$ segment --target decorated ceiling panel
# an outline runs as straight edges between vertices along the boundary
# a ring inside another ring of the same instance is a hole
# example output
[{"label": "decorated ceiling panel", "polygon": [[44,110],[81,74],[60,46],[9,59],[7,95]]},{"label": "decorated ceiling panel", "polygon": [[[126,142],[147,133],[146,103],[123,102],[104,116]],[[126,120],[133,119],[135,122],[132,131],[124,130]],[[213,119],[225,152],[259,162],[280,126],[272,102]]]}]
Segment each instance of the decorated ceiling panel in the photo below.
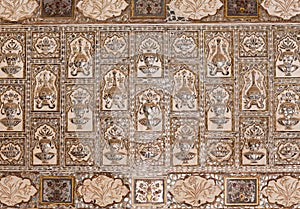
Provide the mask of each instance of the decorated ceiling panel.
[{"label": "decorated ceiling panel", "polygon": [[96,208],[119,209],[143,208],[206,209],[249,209],[300,208],[300,84],[300,1],[293,0],[117,0],[0,0],[0,208],[47,209],[81,209]]}]

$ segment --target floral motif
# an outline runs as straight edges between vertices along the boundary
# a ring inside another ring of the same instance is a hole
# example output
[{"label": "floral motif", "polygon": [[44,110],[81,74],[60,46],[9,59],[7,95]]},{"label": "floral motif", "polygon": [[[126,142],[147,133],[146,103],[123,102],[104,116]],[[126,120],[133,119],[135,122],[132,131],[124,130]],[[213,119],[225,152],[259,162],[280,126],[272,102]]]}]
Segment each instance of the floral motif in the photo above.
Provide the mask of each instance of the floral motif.
[{"label": "floral motif", "polygon": [[83,15],[94,19],[101,20],[105,20],[112,17],[117,16],[119,16],[124,9],[128,6],[127,2],[123,0],[104,0],[100,1],[90,0],[82,0],[78,2],[77,7],[83,14]]},{"label": "floral motif", "polygon": [[177,201],[181,203],[185,203],[195,207],[197,207],[204,204],[208,202],[213,202],[217,196],[222,192],[221,188],[215,184],[214,180],[210,179],[208,180],[199,176],[192,176],[184,180],[180,180],[176,182],[174,186],[171,190],[171,193]]},{"label": "floral motif", "polygon": [[217,10],[221,8],[224,4],[219,0],[173,0],[169,5],[170,9],[174,11],[177,16],[188,18],[194,20],[199,20],[207,16],[216,14]]},{"label": "floral motif", "polygon": [[6,205],[10,206],[14,206],[22,202],[28,202],[32,196],[36,194],[37,190],[31,183],[29,179],[23,179],[16,176],[7,176],[0,179],[0,202]]},{"label": "floral motif", "polygon": [[11,21],[17,21],[25,19],[31,17],[39,5],[38,4],[35,0],[0,0],[0,18]]},{"label": "floral motif", "polygon": [[261,5],[262,5],[263,8],[267,10],[270,15],[280,17],[286,20],[288,20],[297,15],[300,14],[300,1],[298,0],[264,0]]},{"label": "floral motif", "polygon": [[124,197],[128,194],[129,190],[123,183],[121,179],[115,179],[102,175],[99,176],[91,179],[85,179],[82,184],[78,189],[78,193],[82,196],[84,201],[88,203],[93,203],[102,207],[118,202],[121,202],[123,198]]},{"label": "floral motif", "polygon": [[165,201],[165,183],[164,179],[135,179],[134,182],[134,203],[140,205],[152,205],[163,204]]},{"label": "floral motif", "polygon": [[267,186],[263,188],[262,193],[263,195],[267,197],[269,202],[272,203],[276,203],[282,205],[286,207],[291,207],[292,205],[299,204],[300,202],[299,196],[300,194],[300,183],[299,179],[291,177],[292,176],[283,176],[283,177],[276,180],[273,180],[269,182]]}]

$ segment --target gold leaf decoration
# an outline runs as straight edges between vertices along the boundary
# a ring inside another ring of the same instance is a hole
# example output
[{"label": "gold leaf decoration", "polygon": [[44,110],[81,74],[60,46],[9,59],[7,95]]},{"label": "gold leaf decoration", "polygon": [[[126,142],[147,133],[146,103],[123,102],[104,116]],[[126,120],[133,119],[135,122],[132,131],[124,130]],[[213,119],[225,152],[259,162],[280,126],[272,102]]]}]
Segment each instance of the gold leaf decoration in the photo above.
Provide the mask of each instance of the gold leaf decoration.
[{"label": "gold leaf decoration", "polygon": [[0,202],[8,206],[14,206],[22,202],[27,202],[30,200],[31,196],[35,195],[37,193],[37,189],[32,185],[29,179],[23,179],[16,176],[7,176],[0,179]]},{"label": "gold leaf decoration", "polygon": [[172,0],[169,5],[170,9],[173,10],[178,17],[182,17],[194,20],[199,20],[207,16],[216,14],[218,9],[220,9],[223,5],[223,3],[219,0]]},{"label": "gold leaf decoration", "polygon": [[128,4],[126,1],[122,0],[82,0],[78,2],[77,7],[78,8],[80,12],[82,12],[84,16],[94,19],[99,20],[107,20],[107,19],[112,17],[119,16],[123,10],[127,8]]},{"label": "gold leaf decoration", "polygon": [[261,5],[262,5],[262,7],[268,11],[269,15],[274,16],[280,17],[286,20],[288,20],[293,17],[299,14],[300,14],[300,1],[298,0],[264,0]]},{"label": "gold leaf decoration", "polygon": [[180,180],[176,182],[174,186],[171,190],[170,192],[179,203],[185,203],[192,206],[197,207],[204,204],[208,202],[213,202],[217,196],[222,192],[221,188],[215,184],[214,180],[210,179],[208,180],[199,176],[191,176],[184,180]]},{"label": "gold leaf decoration", "polygon": [[291,207],[292,205],[299,204],[300,202],[300,183],[299,179],[291,177],[292,176],[285,176],[276,180],[271,180],[266,187],[263,188],[262,193],[263,195],[267,197],[269,202],[272,203],[276,203],[283,206],[287,207]]},{"label": "gold leaf decoration", "polygon": [[31,17],[39,5],[38,4],[35,0],[0,0],[0,18],[11,21],[17,21],[25,19]]},{"label": "gold leaf decoration", "polygon": [[102,175],[98,176],[91,179],[85,179],[82,184],[82,185],[78,187],[78,192],[83,198],[84,202],[89,203],[93,203],[100,206],[100,207],[104,207],[111,204],[121,202],[124,197],[128,194],[129,190],[123,183],[121,179],[115,179]]}]

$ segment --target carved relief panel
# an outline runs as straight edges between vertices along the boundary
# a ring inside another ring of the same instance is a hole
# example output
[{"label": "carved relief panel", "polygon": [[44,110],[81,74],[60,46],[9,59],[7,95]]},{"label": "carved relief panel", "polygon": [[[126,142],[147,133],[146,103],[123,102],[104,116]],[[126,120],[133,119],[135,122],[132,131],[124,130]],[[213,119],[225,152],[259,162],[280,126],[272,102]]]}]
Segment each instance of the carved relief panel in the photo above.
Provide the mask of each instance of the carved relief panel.
[{"label": "carved relief panel", "polygon": [[166,154],[164,150],[165,150],[165,137],[161,137],[157,138],[151,139],[146,139],[147,142],[134,142],[132,146],[133,146],[135,154],[135,158],[134,160],[136,165],[139,166],[143,165],[148,166],[159,166],[164,165],[165,161],[165,156]]},{"label": "carved relief panel", "polygon": [[68,166],[92,166],[94,163],[94,158],[95,148],[94,139],[90,138],[83,138],[75,137],[73,138],[65,138],[65,164]]},{"label": "carved relief panel", "polygon": [[171,100],[172,108],[173,111],[197,111],[199,102],[199,98],[198,94],[199,90],[198,86],[198,75],[194,72],[197,72],[197,66],[175,65],[168,66],[171,72],[172,70],[173,82],[173,87]]},{"label": "carved relief panel", "polygon": [[268,109],[268,80],[268,67],[266,63],[253,64],[251,63],[244,63],[240,65],[240,89],[241,87],[240,96],[240,107],[242,111],[264,111]]},{"label": "carved relief panel", "polygon": [[135,60],[136,76],[139,77],[149,78],[154,77],[163,77],[164,63],[164,42],[163,33],[159,31],[154,32],[148,31],[150,32],[139,32],[135,34],[135,40],[137,40],[135,44]]},{"label": "carved relief panel", "polygon": [[111,67],[111,65],[102,65],[101,67],[102,71],[106,71],[103,75],[103,82],[101,91],[102,95],[101,106],[102,110],[127,110],[128,108],[128,66],[119,66]]},{"label": "carved relief panel", "polygon": [[129,161],[129,132],[128,130],[130,122],[128,118],[120,117],[107,117],[102,119],[101,124],[102,122],[102,138],[101,136],[102,144],[102,161],[103,165],[127,165]]},{"label": "carved relief panel", "polygon": [[198,32],[196,31],[171,31],[169,32],[170,40],[170,45],[171,57],[183,59],[186,59],[197,58],[199,53],[198,52],[199,47]]},{"label": "carved relief panel", "polygon": [[229,166],[234,164],[235,158],[235,145],[234,147],[235,140],[232,138],[208,138],[207,137],[205,151],[206,149],[206,161],[207,165],[214,166]]},{"label": "carved relief panel", "polygon": [[16,33],[0,33],[0,78],[25,78],[26,68],[25,70],[26,64],[26,54],[25,33],[23,32],[20,32]]},{"label": "carved relief panel", "polygon": [[48,118],[50,119],[42,118],[33,118],[31,122],[31,134],[30,138],[31,150],[31,165],[41,165],[45,166],[52,165],[59,165],[60,145],[60,120],[57,118]]},{"label": "carved relief panel", "polygon": [[300,164],[299,158],[300,156],[300,143],[299,138],[295,138],[291,139],[287,138],[276,138],[274,139],[275,143],[275,164],[278,165],[296,165]]},{"label": "carved relief panel", "polygon": [[241,136],[240,140],[241,152],[241,165],[253,165],[251,166],[259,165],[266,165],[268,162],[268,155],[267,144],[269,139],[268,126],[269,128],[268,118],[264,117],[256,118],[258,117],[240,117]]},{"label": "carved relief panel", "polygon": [[205,50],[206,58],[205,56],[206,76],[209,77],[233,77],[233,44],[232,46],[233,33],[230,31],[204,31],[204,42]]},{"label": "carved relief panel", "polygon": [[93,32],[78,33],[73,32],[75,33],[66,33],[67,45],[68,64],[67,71],[67,78],[93,78],[94,76],[94,68],[95,56],[94,58],[95,50],[95,33]]},{"label": "carved relief panel", "polygon": [[268,54],[268,32],[266,31],[249,31],[241,30],[243,31],[239,31],[239,56],[242,57],[266,57]]},{"label": "carved relief panel", "polygon": [[94,131],[94,86],[91,84],[84,84],[86,85],[78,84],[66,84],[66,104],[65,108],[66,120],[66,132],[90,132]]},{"label": "carved relief panel", "polygon": [[25,89],[23,85],[1,85],[0,88],[0,132],[19,132],[24,131],[25,121],[25,105],[24,107],[25,101],[24,95],[25,93]]},{"label": "carved relief panel", "polygon": [[300,125],[299,106],[300,86],[295,84],[290,84],[292,85],[275,85],[275,99],[274,110],[275,118],[274,123],[276,132],[277,131],[282,131],[286,132],[299,131]]},{"label": "carved relief panel", "polygon": [[25,164],[25,138],[18,138],[7,137],[3,138],[0,138],[0,165],[11,166],[24,166]]},{"label": "carved relief panel", "polygon": [[206,107],[205,109],[206,113],[206,117],[205,122],[207,131],[233,131],[234,128],[233,123],[234,119],[233,114],[234,109],[233,98],[233,85],[211,85],[207,84],[205,87],[205,99]]},{"label": "carved relief panel", "polygon": [[299,39],[299,34],[294,32],[295,31],[290,31],[286,33],[286,31],[275,31],[277,32],[273,34],[274,36],[274,45],[276,46],[274,55],[275,57],[275,68],[276,66],[275,73],[276,77],[283,77],[287,78],[292,77],[300,77],[300,60]]},{"label": "carved relief panel", "polygon": [[172,151],[172,155],[171,160],[173,166],[186,166],[197,165],[199,164],[198,160],[199,152],[199,142],[200,138],[199,133],[199,122],[194,118],[180,118],[175,117],[171,119],[171,133]]},{"label": "carved relief panel", "polygon": [[31,101],[32,111],[54,111],[56,112],[60,110],[60,65],[32,65],[31,72]]},{"label": "carved relief panel", "polygon": [[159,131],[163,131],[164,123],[164,105],[163,107],[164,96],[163,91],[157,88],[153,87],[140,86],[136,86],[135,107],[136,112],[135,113],[136,121],[135,125],[136,129],[136,131],[144,131],[148,132]]},{"label": "carved relief panel", "polygon": [[119,32],[113,31],[115,32],[102,32],[100,33],[101,45],[101,52],[100,54],[102,58],[106,59],[123,58],[127,58],[129,55],[129,36],[128,32],[118,31]]},{"label": "carved relief panel", "polygon": [[43,33],[37,32],[32,32],[32,50],[31,55],[33,59],[57,58],[60,58],[61,54],[61,33],[59,32],[41,32]]}]

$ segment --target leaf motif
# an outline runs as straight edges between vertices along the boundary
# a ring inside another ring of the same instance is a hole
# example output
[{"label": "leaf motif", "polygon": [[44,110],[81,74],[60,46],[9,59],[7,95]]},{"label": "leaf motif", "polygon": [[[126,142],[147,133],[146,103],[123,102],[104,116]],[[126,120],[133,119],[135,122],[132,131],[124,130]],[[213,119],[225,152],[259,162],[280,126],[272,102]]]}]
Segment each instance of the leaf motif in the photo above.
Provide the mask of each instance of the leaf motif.
[{"label": "leaf motif", "polygon": [[105,207],[106,206],[117,202],[121,202],[123,198],[124,197],[128,194],[129,190],[122,182],[120,179],[115,179],[102,175],[98,176],[91,179],[85,179],[82,184],[82,185],[78,187],[78,192],[83,198],[85,202],[89,203],[93,202],[101,207]]},{"label": "leaf motif", "polygon": [[78,8],[80,12],[82,12],[84,16],[94,19],[101,20],[107,20],[107,19],[112,17],[121,15],[122,10],[126,9],[128,5],[128,3],[124,0],[112,0],[114,1],[106,0],[99,1],[91,0],[82,0],[78,2],[77,7]]},{"label": "leaf motif", "polygon": [[286,20],[288,20],[297,15],[300,14],[300,1],[298,0],[264,0],[261,5],[262,5],[262,7],[268,11],[269,15],[274,16],[276,16]]},{"label": "leaf motif", "polygon": [[291,207],[292,205],[299,204],[300,202],[300,198],[298,197],[300,189],[300,181],[297,179],[290,176],[285,176],[277,180],[273,180],[269,182],[267,186],[263,188],[262,193],[263,195],[267,197],[269,202],[272,203],[276,203],[282,205],[286,207]]},{"label": "leaf motif", "polygon": [[222,192],[221,188],[215,184],[214,180],[210,179],[208,180],[199,176],[192,176],[184,180],[180,180],[176,182],[174,186],[171,190],[170,192],[178,202],[183,203],[185,203],[195,207],[202,205],[208,202],[213,202],[217,196]]},{"label": "leaf motif", "polygon": [[29,179],[23,179],[16,176],[7,176],[0,179],[0,202],[9,206],[14,206],[22,202],[27,202],[30,200],[31,196],[35,195],[37,193],[37,189],[33,186],[32,185]]},{"label": "leaf motif", "polygon": [[30,18],[38,7],[39,6],[37,2],[34,0],[21,0],[23,1],[17,0],[0,0],[0,18],[11,21],[19,21],[28,18]]},{"label": "leaf motif", "polygon": [[220,9],[223,5],[223,3],[219,0],[172,0],[169,5],[170,9],[174,11],[176,15],[176,16],[194,20],[199,20],[207,16],[216,14],[218,9]]}]

